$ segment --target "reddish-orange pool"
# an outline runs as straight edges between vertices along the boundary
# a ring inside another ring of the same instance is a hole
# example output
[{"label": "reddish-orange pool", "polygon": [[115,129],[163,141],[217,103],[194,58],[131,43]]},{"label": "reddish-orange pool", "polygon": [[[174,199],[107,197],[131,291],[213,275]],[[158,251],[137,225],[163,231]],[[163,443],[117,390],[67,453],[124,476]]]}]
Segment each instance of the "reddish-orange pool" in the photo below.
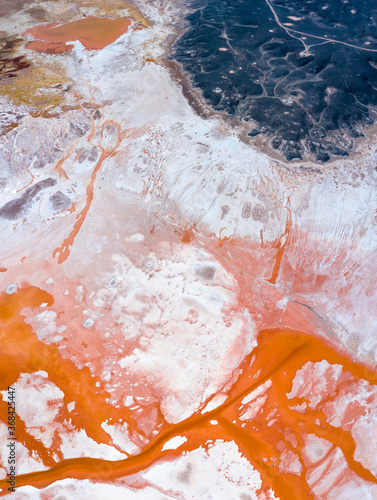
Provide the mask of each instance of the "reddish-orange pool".
[{"label": "reddish-orange pool", "polygon": [[35,40],[28,43],[26,47],[31,50],[47,53],[62,53],[73,49],[73,45],[66,43],[78,40],[88,50],[100,50],[114,42],[123,34],[127,32],[131,24],[131,20],[127,18],[122,18],[114,19],[89,16],[65,24],[53,23],[46,25],[37,26],[26,31],[22,34],[32,36]]}]

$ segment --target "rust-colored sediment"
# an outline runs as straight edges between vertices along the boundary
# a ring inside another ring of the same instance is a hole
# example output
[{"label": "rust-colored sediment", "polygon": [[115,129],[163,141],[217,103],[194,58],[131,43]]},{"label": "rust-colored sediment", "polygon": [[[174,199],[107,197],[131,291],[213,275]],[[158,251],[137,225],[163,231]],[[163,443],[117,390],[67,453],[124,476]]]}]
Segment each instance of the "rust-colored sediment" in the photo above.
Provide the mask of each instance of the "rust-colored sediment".
[{"label": "rust-colored sediment", "polygon": [[100,50],[114,42],[123,34],[127,32],[131,24],[130,18],[121,18],[115,19],[90,16],[64,24],[52,23],[47,25],[37,26],[26,31],[22,34],[32,36],[35,40],[27,44],[26,48],[39,52],[52,53],[56,54],[71,50],[73,46],[65,43],[77,40],[88,50]]},{"label": "rust-colored sediment", "polygon": [[[50,470],[17,476],[17,486],[30,485],[41,488],[65,477],[106,481],[132,474],[148,467],[159,459],[172,459],[186,451],[193,450],[213,439],[234,440],[250,463],[259,470],[263,483],[262,489],[266,491],[271,487],[282,500],[298,500],[314,498],[307,481],[305,464],[303,457],[304,437],[309,434],[324,438],[342,450],[350,470],[365,480],[376,483],[376,479],[371,472],[354,459],[355,443],[349,431],[329,425],[322,411],[309,410],[299,414],[291,408],[296,403],[294,399],[288,400],[286,395],[291,389],[296,372],[308,361],[317,362],[325,359],[331,364],[341,365],[348,374],[348,378],[367,380],[374,385],[377,375],[364,366],[354,362],[335,350],[331,345],[311,335],[288,329],[265,329],[259,333],[257,346],[241,365],[240,375],[228,392],[228,400],[216,409],[204,414],[198,413],[178,424],[164,424],[159,433],[139,454],[121,461],[114,461],[86,458],[63,460],[59,464],[53,465],[52,450],[44,448],[40,441],[30,437],[20,421],[18,425],[19,440],[36,453],[49,466]],[[102,421],[127,421],[134,430],[138,429],[128,410],[117,409],[106,402],[107,393],[96,388],[96,380],[86,368],[79,370],[71,361],[61,357],[56,346],[44,344],[38,340],[30,325],[24,321],[21,310],[26,307],[38,307],[44,302],[51,306],[54,299],[48,293],[35,287],[26,287],[11,295],[1,294],[0,299],[0,314],[2,350],[0,354],[0,378],[3,390],[14,383],[22,372],[31,373],[41,369],[46,371],[50,380],[65,392],[65,401],[77,401],[75,410],[70,416],[75,427],[84,429],[96,441],[110,444],[111,440],[101,427]],[[267,380],[272,380],[263,412],[259,412],[253,420],[244,422],[240,420],[243,406],[241,402],[243,398]],[[302,465],[302,471],[300,475],[284,474],[279,469],[281,458],[281,443],[297,455]],[[164,443],[176,435],[185,435],[188,441],[177,450],[162,450]],[[6,495],[8,485],[5,480],[1,480],[0,487]],[[3,404],[0,408],[0,418],[5,419],[5,409]],[[220,425],[211,425],[210,421],[216,419]],[[294,436],[297,443],[294,447],[290,436]]]}]

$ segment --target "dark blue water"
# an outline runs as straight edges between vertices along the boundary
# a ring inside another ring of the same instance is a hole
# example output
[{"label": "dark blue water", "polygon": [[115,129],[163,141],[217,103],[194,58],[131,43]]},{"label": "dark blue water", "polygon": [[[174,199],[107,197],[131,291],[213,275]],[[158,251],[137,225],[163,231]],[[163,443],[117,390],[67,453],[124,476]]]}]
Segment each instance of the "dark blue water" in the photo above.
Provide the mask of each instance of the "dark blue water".
[{"label": "dark blue water", "polygon": [[326,162],[333,156],[346,156],[352,148],[355,138],[362,136],[364,127],[374,123],[374,110],[377,104],[377,1],[365,0],[333,1],[311,0],[207,0],[186,18],[189,28],[175,44],[173,56],[190,75],[193,85],[200,88],[206,100],[217,110],[225,112],[247,122],[251,120],[249,135],[266,134],[273,148],[281,151],[288,160],[312,154],[317,161]]}]

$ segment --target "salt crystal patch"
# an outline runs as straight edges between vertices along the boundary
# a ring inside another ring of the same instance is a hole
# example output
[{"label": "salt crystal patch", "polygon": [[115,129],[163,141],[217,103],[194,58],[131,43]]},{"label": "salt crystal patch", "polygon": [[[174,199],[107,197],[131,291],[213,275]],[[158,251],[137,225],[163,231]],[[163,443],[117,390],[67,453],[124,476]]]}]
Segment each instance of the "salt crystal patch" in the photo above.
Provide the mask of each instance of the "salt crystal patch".
[{"label": "salt crystal patch", "polygon": [[12,283],[14,284],[9,284],[6,289],[6,293],[8,294],[12,294],[16,292],[18,288],[17,284],[16,284]]},{"label": "salt crystal patch", "polygon": [[81,286],[76,287],[76,291],[77,293],[75,297],[75,300],[81,302],[83,299],[84,290],[83,286],[79,285]]},{"label": "salt crystal patch", "polygon": [[128,407],[134,404],[135,402],[134,403],[134,398],[131,396],[126,396],[124,403],[124,405]]},{"label": "salt crystal patch", "polygon": [[245,410],[241,413],[239,419],[242,421],[246,421],[254,419],[256,415],[257,415],[264,405],[267,399],[267,394],[266,394],[262,396],[261,396],[254,400],[246,406]]},{"label": "salt crystal patch", "polygon": [[75,406],[75,402],[71,402],[67,404],[67,406],[68,412],[72,412],[74,410]]},{"label": "salt crystal patch", "polygon": [[377,475],[377,456],[375,452],[375,445],[377,437],[377,430],[376,426],[377,416],[377,387],[364,380],[359,380],[349,385],[341,388],[336,398],[326,403],[323,410],[328,422],[332,425],[337,427],[341,426],[345,430],[350,431],[355,442],[356,446],[354,458],[375,475]]},{"label": "salt crystal patch", "polygon": [[242,403],[243,404],[247,404],[253,400],[257,398],[266,392],[272,385],[272,381],[269,379],[258,387],[253,391],[243,398]]},{"label": "salt crystal patch", "polygon": [[58,330],[56,323],[57,313],[54,311],[47,310],[40,313],[33,317],[28,319],[28,321],[32,326],[39,340],[46,341],[46,339],[50,339]]},{"label": "salt crystal patch", "polygon": [[48,447],[52,445],[53,437],[60,424],[56,419],[63,407],[63,403],[64,393],[54,384],[46,378],[46,372],[35,372],[31,374],[24,373],[19,376],[15,384],[17,397],[17,413],[24,422],[28,433],[41,441],[44,445]]},{"label": "salt crystal patch", "polygon": [[136,233],[132,235],[124,238],[126,242],[131,242],[135,243],[144,241],[145,239],[145,238],[142,234],[138,233]]},{"label": "salt crystal patch", "polygon": [[[157,381],[164,395],[161,404],[161,411],[169,423],[177,423],[200,409],[205,401],[223,387],[233,377],[233,371],[256,343],[254,323],[248,311],[229,312],[229,307],[237,301],[237,284],[232,274],[225,270],[213,256],[206,256],[206,262],[198,261],[198,250],[195,246],[164,242],[166,249],[162,255],[150,252],[148,256],[155,270],[152,276],[146,270],[146,265],[138,266],[126,255],[112,254],[114,265],[112,274],[118,276],[117,294],[111,294],[108,287],[101,289],[97,292],[95,300],[102,299],[104,306],[127,342],[137,338],[140,349],[119,360],[118,366],[137,376],[143,375]],[[205,279],[196,273],[211,270],[210,279]],[[163,331],[156,330],[156,324],[163,325]],[[207,407],[208,412],[214,403],[222,404],[217,400]]]},{"label": "salt crystal patch", "polygon": [[[28,449],[18,440],[16,447],[16,458],[17,462],[16,469],[17,474],[23,474],[45,470],[47,470],[47,468],[42,462],[35,458],[31,456]],[[5,446],[0,446],[0,464],[4,464],[5,467],[9,467],[8,463],[9,455],[9,449]],[[9,437],[8,427],[0,421],[0,443],[5,444]],[[12,498],[16,498],[17,493],[12,494]],[[0,467],[0,471],[5,470]]]},{"label": "salt crystal patch", "polygon": [[276,304],[276,308],[282,310],[284,310],[286,307],[289,301],[289,298],[287,297],[283,297],[283,298],[277,301]]},{"label": "salt crystal patch", "polygon": [[108,283],[108,286],[111,288],[117,287],[116,286],[118,282],[118,278],[117,277],[113,277],[113,279],[112,277]]},{"label": "salt crystal patch", "polygon": [[320,362],[308,362],[300,369],[296,373],[292,383],[292,390],[287,394],[287,398],[290,399],[297,397],[306,398],[309,402],[309,408],[314,410],[324,397],[328,397],[334,394],[339,379],[343,372],[343,368],[341,365],[331,364],[324,360]]},{"label": "salt crystal patch", "polygon": [[303,470],[303,466],[299,458],[296,454],[291,451],[286,449],[283,452],[280,457],[279,471],[283,473],[290,473],[299,476]]},{"label": "salt crystal patch", "polygon": [[[318,461],[316,466],[307,469],[306,478],[309,485],[317,498],[329,498],[343,500],[351,500],[355,499],[374,500],[377,498],[377,485],[363,479],[350,469],[346,460],[340,448],[336,447],[329,454],[322,456],[323,458]],[[331,442],[329,446],[333,446]]]},{"label": "salt crystal patch", "polygon": [[300,413],[305,413],[305,411],[307,407],[307,403],[305,402],[303,402],[303,403],[291,406],[289,407],[293,410]]},{"label": "salt crystal patch", "polygon": [[17,491],[11,495],[13,500],[41,500],[45,499],[76,500],[102,500],[106,499],[117,500],[167,500],[166,495],[149,486],[145,488],[132,489],[125,486],[121,486],[98,482],[94,483],[90,480],[65,479],[56,482],[45,488],[40,489],[30,486],[17,487]]},{"label": "salt crystal patch", "polygon": [[113,447],[103,443],[98,443],[91,438],[86,434],[85,430],[81,429],[80,430],[72,429],[71,431],[66,433],[62,432],[60,434],[62,441],[60,449],[65,459],[80,457],[89,457],[110,460],[121,460],[128,457],[114,448]]},{"label": "salt crystal patch", "polygon": [[[209,499],[226,500],[246,497],[250,500],[259,500],[258,491],[262,484],[260,475],[242,454],[234,442],[225,442],[217,440],[206,449],[200,448],[186,453],[176,460],[162,463],[153,466],[141,476],[151,484],[166,491],[173,491],[177,497],[187,500]],[[276,499],[271,491],[269,498]]]},{"label": "salt crystal patch", "polygon": [[242,401],[241,401],[243,405],[249,403],[263,394],[271,387],[272,383],[271,379],[269,379],[251,392],[246,396],[244,397]]},{"label": "salt crystal patch", "polygon": [[187,441],[187,437],[183,436],[176,436],[166,442],[162,448],[162,452],[163,451],[171,449],[176,449],[181,446],[181,445]]},{"label": "salt crystal patch", "polygon": [[125,422],[124,424],[117,423],[110,425],[106,422],[102,422],[101,426],[111,437],[115,445],[123,451],[131,455],[138,453],[140,449],[131,439],[130,434],[128,430],[128,426]]},{"label": "salt crystal patch", "polygon": [[206,413],[215,409],[222,405],[226,400],[228,398],[227,394],[223,393],[219,393],[214,396],[202,411],[202,413]]},{"label": "salt crystal patch", "polygon": [[308,464],[314,464],[320,461],[329,451],[334,445],[325,439],[324,438],[320,438],[314,434],[308,434],[305,438],[305,443],[303,451],[303,457],[307,465]]},{"label": "salt crystal patch", "polygon": [[89,318],[86,319],[86,320],[82,322],[82,326],[85,328],[89,328],[93,326],[94,324],[94,323],[93,319]]}]

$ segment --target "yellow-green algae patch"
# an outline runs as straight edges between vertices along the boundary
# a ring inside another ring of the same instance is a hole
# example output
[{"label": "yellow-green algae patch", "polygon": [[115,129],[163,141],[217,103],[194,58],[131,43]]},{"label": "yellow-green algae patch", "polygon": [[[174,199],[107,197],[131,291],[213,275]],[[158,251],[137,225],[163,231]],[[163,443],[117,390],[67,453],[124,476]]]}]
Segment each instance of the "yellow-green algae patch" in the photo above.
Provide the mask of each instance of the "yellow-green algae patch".
[{"label": "yellow-green algae patch", "polygon": [[15,105],[27,105],[36,108],[51,109],[62,103],[64,99],[64,93],[61,89],[61,84],[69,82],[65,74],[65,70],[60,64],[49,64],[42,67],[38,67],[32,63],[29,67],[20,70],[15,78],[0,79],[0,94],[8,97]]},{"label": "yellow-green algae patch", "polygon": [[0,95],[7,96],[15,105],[26,105],[40,109],[51,109],[62,103],[64,99],[64,92],[61,84],[66,84],[69,80],[67,77],[65,68],[60,62],[43,60],[40,58],[33,60],[24,53],[23,47],[25,40],[19,37],[11,36],[0,39]]}]

